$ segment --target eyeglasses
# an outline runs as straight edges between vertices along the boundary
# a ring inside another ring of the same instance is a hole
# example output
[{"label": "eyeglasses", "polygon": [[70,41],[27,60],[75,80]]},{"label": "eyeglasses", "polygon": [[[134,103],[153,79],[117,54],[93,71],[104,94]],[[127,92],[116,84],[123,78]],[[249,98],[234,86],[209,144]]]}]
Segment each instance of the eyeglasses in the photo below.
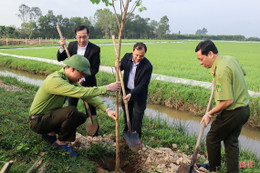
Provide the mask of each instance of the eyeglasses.
[{"label": "eyeglasses", "polygon": [[89,37],[86,35],[82,36],[78,36],[77,34],[76,38],[81,39],[87,39]]}]

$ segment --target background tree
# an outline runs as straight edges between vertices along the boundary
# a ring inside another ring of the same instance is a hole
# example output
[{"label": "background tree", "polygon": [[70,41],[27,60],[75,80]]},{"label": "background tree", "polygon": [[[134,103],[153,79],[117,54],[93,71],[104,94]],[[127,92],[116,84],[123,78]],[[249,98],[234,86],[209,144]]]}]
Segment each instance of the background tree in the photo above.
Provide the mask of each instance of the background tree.
[{"label": "background tree", "polygon": [[30,21],[32,21],[37,22],[40,16],[41,17],[42,16],[42,12],[39,7],[31,7],[30,12],[29,10],[29,15]]},{"label": "background tree", "polygon": [[150,23],[150,27],[149,38],[156,38],[158,36],[158,32],[159,22],[155,21],[156,20],[151,20]]},{"label": "background tree", "polygon": [[5,38],[14,37],[18,35],[15,27],[9,26],[0,26],[0,38]]},{"label": "background tree", "polygon": [[163,39],[165,35],[169,33],[170,31],[169,26],[168,22],[169,24],[169,20],[167,16],[163,16],[160,20],[158,28],[158,35],[159,39]]},{"label": "background tree", "polygon": [[19,7],[19,13],[17,15],[22,21],[21,28],[22,34],[26,36],[24,37],[30,38],[37,35],[37,24],[38,20],[42,15],[42,13],[39,7],[30,7],[24,4],[21,4]]},{"label": "background tree", "polygon": [[114,16],[112,12],[107,8],[103,9],[100,9],[96,11],[94,16],[96,20],[96,22],[95,26],[98,28],[100,28],[103,34],[103,38],[111,38],[111,36],[115,33],[116,25],[116,21],[114,20]]},{"label": "background tree", "polygon": [[202,29],[198,29],[195,33],[195,35],[206,35],[208,31],[207,30],[207,29],[203,27]]},{"label": "background tree", "polygon": [[39,29],[40,33],[44,33],[45,38],[55,38],[57,37],[57,33],[56,28],[58,21],[56,16],[54,15],[52,10],[49,10],[47,14],[48,15],[42,16],[39,18]]},{"label": "background tree", "polygon": [[32,22],[23,23],[22,26],[22,31],[25,35],[27,39],[28,38],[30,39],[34,37],[38,37],[38,32],[36,31],[38,31],[37,27],[36,22],[30,21]]},{"label": "background tree", "polygon": [[19,11],[18,9],[19,13],[17,15],[22,21],[22,23],[27,23],[29,21],[30,17],[30,7],[26,6],[28,5],[22,4],[19,6]]}]

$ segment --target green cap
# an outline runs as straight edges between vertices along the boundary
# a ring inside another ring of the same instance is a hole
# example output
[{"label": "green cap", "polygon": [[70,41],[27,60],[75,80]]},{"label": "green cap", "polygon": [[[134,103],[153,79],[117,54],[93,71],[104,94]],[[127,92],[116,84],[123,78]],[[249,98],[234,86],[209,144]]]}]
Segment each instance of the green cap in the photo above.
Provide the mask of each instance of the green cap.
[{"label": "green cap", "polygon": [[86,57],[79,55],[74,55],[70,58],[68,58],[62,62],[66,63],[65,64],[76,69],[77,70],[78,70],[86,74],[91,75],[90,69],[90,65],[88,59]]}]

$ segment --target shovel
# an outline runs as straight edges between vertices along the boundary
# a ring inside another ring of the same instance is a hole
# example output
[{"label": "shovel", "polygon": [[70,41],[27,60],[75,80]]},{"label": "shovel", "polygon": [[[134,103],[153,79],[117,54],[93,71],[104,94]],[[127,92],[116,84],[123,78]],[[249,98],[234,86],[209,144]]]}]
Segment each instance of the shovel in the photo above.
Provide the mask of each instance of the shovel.
[{"label": "shovel", "polygon": [[[196,171],[194,169],[194,165],[196,161],[199,148],[199,146],[201,142],[202,137],[205,127],[205,122],[203,122],[203,124],[201,126],[199,134],[197,140],[194,152],[193,151],[192,161],[191,159],[191,164],[189,165],[182,163],[181,164],[178,169],[177,172],[178,173],[196,173]],[[215,85],[213,85],[209,101],[207,106],[206,113],[209,112],[212,102],[214,94],[214,86]],[[212,83],[214,84],[214,79],[213,77],[213,81]]]},{"label": "shovel", "polygon": [[94,136],[95,135],[97,131],[99,126],[98,121],[97,115],[92,115],[88,104],[85,100],[84,103],[86,109],[89,116],[86,121],[86,129],[87,133],[91,136]]},{"label": "shovel", "polygon": [[[142,148],[142,144],[139,138],[139,136],[136,132],[132,132],[131,129],[130,120],[129,116],[128,103],[124,100],[123,100],[124,102],[126,115],[127,121],[128,131],[123,133],[123,135],[129,147],[132,151],[137,151]],[[118,67],[117,70],[118,71],[121,84],[122,91],[123,93],[123,97],[125,97],[126,96],[125,89],[123,81],[123,79],[121,71]],[[117,59],[119,62],[119,56],[117,51],[115,38],[114,35],[112,37],[114,46]]]},{"label": "shovel", "polygon": [[[98,123],[97,115],[94,115],[92,116],[87,102],[83,100],[85,107],[89,116],[86,121],[86,129],[87,133],[91,136],[95,136],[93,135],[96,134],[97,131],[99,126]],[[57,26],[57,30],[59,34],[60,38],[63,38],[62,34],[58,25]],[[70,55],[68,50],[65,44],[64,47],[64,48],[66,52],[68,58],[70,58]]]}]

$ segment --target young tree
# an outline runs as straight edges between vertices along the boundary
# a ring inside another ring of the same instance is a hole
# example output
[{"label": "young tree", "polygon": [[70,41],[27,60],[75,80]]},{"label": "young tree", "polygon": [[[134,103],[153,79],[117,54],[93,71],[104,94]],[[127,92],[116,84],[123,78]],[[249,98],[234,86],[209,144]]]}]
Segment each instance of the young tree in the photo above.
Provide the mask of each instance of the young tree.
[{"label": "young tree", "polygon": [[[115,16],[119,31],[118,38],[118,48],[116,52],[117,59],[119,59],[120,55],[121,47],[121,40],[124,28],[128,20],[132,14],[136,7],[140,6],[142,1],[140,0],[133,1],[131,0],[125,0],[125,2],[122,0],[116,1],[119,2],[119,6],[121,14],[121,21],[118,16],[115,5],[115,0],[102,0],[102,2],[106,4],[107,7],[109,5],[113,7]],[[117,147],[116,156],[116,165],[115,172],[119,172],[119,138],[118,140],[119,133],[118,126],[119,128],[118,116],[119,118],[118,111],[118,92],[116,92],[116,113],[117,111],[116,116],[117,117],[116,124],[116,143]],[[90,0],[94,5],[94,3],[99,4],[100,2],[100,0]],[[128,9],[130,2],[132,3],[132,7],[129,12]],[[116,81],[118,81],[118,74],[119,69],[117,68],[117,75]],[[144,7],[138,9],[141,11],[147,9]]]}]

